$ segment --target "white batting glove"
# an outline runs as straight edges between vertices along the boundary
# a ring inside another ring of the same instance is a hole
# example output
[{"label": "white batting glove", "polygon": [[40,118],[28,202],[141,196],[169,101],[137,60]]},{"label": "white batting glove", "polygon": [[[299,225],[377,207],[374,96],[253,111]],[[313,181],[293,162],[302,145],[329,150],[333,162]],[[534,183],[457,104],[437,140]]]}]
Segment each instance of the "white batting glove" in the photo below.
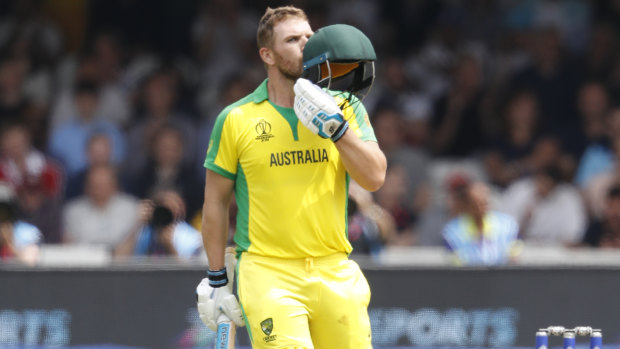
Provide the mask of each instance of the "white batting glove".
[{"label": "white batting glove", "polygon": [[234,274],[236,263],[236,259],[233,253],[227,252],[225,256],[225,268],[220,271],[208,271],[211,278],[204,278],[199,284],[196,289],[197,299],[197,308],[201,319],[204,324],[213,331],[217,331],[217,320],[220,315],[224,314],[238,326],[243,326],[245,325],[241,308],[237,299],[232,292],[232,280],[234,280]]},{"label": "white batting glove", "polygon": [[294,111],[301,123],[305,125],[309,130],[323,138],[330,138],[335,142],[341,138],[348,128],[348,123],[344,118],[341,110],[333,97],[319,87],[308,80],[303,78],[299,78],[294,85],[295,98],[294,105]]}]

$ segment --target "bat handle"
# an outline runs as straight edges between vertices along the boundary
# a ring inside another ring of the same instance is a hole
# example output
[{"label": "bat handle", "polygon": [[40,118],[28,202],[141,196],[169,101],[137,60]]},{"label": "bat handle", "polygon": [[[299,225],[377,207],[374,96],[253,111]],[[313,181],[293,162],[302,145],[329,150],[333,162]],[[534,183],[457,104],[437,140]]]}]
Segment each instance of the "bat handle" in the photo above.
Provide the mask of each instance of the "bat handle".
[{"label": "bat handle", "polygon": [[235,343],[235,337],[236,329],[234,323],[224,314],[220,314],[217,320],[218,324],[215,345],[215,349],[234,349]]}]

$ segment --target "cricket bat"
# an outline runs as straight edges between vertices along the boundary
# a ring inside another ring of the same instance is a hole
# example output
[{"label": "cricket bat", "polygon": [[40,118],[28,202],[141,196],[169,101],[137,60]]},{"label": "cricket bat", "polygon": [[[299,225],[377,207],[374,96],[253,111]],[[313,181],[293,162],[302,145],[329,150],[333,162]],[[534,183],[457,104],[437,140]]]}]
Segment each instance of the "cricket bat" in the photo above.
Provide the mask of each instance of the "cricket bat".
[{"label": "cricket bat", "polygon": [[218,324],[215,345],[215,349],[234,349],[235,343],[235,338],[236,328],[234,323],[224,314],[219,315],[217,322]]}]

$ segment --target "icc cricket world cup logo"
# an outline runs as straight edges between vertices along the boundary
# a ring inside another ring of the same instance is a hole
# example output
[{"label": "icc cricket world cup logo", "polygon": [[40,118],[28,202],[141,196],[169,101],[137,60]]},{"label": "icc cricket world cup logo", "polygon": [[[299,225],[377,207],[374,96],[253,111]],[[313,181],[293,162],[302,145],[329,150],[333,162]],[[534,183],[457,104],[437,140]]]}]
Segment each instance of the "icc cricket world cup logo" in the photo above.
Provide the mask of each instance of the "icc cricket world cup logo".
[{"label": "icc cricket world cup logo", "polygon": [[271,133],[271,128],[272,128],[270,123],[263,119],[260,119],[256,125],[255,130],[258,135],[255,140],[259,140],[262,142],[268,141],[269,139],[275,137]]}]

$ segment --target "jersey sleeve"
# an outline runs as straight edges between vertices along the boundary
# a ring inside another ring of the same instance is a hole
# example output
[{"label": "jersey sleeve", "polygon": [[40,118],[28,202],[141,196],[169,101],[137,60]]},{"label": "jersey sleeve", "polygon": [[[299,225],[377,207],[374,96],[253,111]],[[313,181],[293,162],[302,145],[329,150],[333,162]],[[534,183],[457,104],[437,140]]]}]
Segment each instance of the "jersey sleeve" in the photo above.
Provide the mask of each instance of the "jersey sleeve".
[{"label": "jersey sleeve", "polygon": [[237,134],[234,121],[235,114],[239,112],[238,108],[234,109],[227,108],[217,117],[209,142],[204,167],[230,179],[235,179],[236,175],[238,162],[237,140]]}]

